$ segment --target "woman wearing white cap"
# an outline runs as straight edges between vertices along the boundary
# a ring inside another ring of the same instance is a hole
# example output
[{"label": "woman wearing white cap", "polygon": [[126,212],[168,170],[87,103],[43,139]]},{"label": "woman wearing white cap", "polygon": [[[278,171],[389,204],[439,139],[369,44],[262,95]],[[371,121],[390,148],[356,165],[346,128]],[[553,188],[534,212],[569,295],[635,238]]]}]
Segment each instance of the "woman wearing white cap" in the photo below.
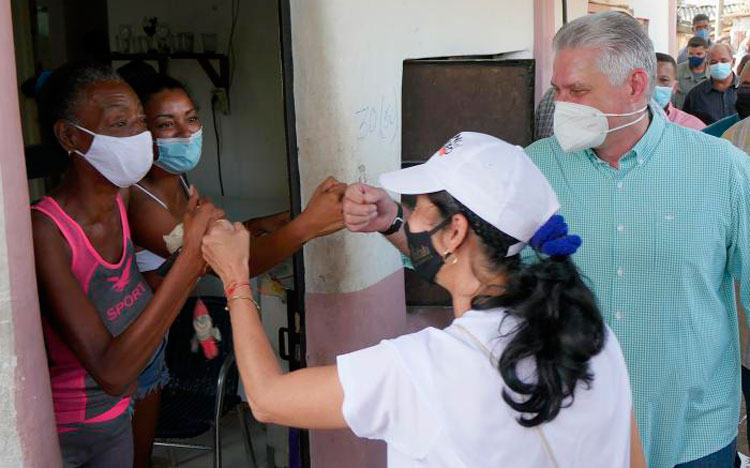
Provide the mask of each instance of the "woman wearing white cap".
[{"label": "woman wearing white cap", "polygon": [[[580,238],[568,234],[556,197],[547,181],[520,148],[483,134],[463,133],[453,138],[425,164],[381,176],[381,185],[397,193],[418,195],[416,207],[404,224],[405,212],[383,190],[363,185],[349,186],[343,210],[350,231],[383,233],[398,249],[411,256],[416,272],[447,289],[452,297],[456,320],[445,330],[430,328],[339,357],[337,364],[282,374],[260,323],[247,280],[249,236],[240,225],[218,222],[204,240],[204,257],[223,280],[227,290],[239,370],[254,413],[259,420],[303,428],[351,428],[357,435],[388,442],[388,467],[628,467],[640,460],[637,430],[632,424],[630,387],[626,367],[616,338],[602,321],[595,299],[568,258],[581,244]],[[521,266],[518,253],[528,243],[541,257],[534,265]]]}]

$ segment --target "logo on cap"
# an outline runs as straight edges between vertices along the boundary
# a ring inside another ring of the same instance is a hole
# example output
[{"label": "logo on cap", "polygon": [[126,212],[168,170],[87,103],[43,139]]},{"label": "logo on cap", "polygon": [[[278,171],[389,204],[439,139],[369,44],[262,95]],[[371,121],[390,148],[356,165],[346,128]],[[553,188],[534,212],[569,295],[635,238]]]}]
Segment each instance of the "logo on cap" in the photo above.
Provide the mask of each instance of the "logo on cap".
[{"label": "logo on cap", "polygon": [[461,146],[462,142],[462,134],[459,133],[448,141],[439,151],[440,156],[445,156],[451,153],[455,149]]}]

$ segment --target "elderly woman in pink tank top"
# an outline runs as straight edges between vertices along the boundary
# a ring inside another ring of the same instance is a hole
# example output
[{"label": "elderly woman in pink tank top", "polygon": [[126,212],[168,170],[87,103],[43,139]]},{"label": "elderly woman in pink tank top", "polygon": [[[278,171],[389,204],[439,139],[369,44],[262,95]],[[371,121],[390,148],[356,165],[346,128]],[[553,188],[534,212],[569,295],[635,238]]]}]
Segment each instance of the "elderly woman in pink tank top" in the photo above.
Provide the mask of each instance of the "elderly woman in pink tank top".
[{"label": "elderly woman in pink tank top", "polygon": [[59,188],[49,197],[44,197],[32,207],[33,236],[44,333],[48,356],[55,414],[65,467],[131,467],[133,456],[130,407],[130,398],[138,375],[147,364],[205,266],[200,251],[200,241],[209,224],[223,215],[208,202],[200,202],[194,189],[186,213],[184,247],[157,293],[153,294],[137,269],[127,216],[127,192],[121,190],[140,180],[150,168],[152,160],[152,138],[146,128],[142,109],[137,97],[130,87],[107,67],[71,63],[54,72],[45,85],[40,99],[46,127],[69,156],[69,167]]}]

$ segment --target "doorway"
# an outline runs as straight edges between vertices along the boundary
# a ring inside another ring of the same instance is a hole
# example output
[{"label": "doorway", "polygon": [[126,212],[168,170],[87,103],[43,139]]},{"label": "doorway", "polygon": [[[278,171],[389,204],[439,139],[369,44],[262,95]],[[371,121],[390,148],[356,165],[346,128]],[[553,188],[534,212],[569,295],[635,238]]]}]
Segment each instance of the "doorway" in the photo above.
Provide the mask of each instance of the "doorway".
[{"label": "doorway", "polygon": [[[146,0],[12,0],[19,84],[23,84],[24,94],[20,101],[31,201],[53,192],[65,169],[67,156],[43,137],[36,110],[35,89],[41,75],[71,60],[92,60],[111,63],[114,69],[138,60],[183,82],[198,107],[204,127],[203,153],[199,165],[187,174],[188,180],[225,211],[230,219],[241,220],[289,210],[295,215],[302,209],[297,162],[288,0],[257,2],[188,0],[155,2]],[[264,311],[264,326],[284,368],[293,370],[304,366],[304,268],[302,254],[295,257],[256,281]],[[275,459],[273,466],[309,466],[306,434],[272,427],[265,431],[269,438],[269,457]],[[208,281],[198,288],[198,295],[224,295],[220,288]]]}]

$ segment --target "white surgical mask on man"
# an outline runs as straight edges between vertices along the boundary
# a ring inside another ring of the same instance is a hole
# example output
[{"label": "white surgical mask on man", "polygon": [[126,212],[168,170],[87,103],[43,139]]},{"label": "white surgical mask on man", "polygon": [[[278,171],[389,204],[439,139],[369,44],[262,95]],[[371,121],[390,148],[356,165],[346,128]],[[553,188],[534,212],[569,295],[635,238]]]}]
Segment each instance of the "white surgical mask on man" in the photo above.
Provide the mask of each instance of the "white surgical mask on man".
[{"label": "white surgical mask on man", "polygon": [[[554,133],[563,151],[570,152],[599,147],[605,141],[607,134],[634,125],[646,117],[648,106],[634,112],[619,114],[606,114],[595,108],[581,104],[559,101],[555,103],[554,120]],[[607,117],[625,117],[640,114],[644,114],[632,122],[610,129]]]},{"label": "white surgical mask on man", "polygon": [[77,150],[73,151],[80,155],[111,183],[121,188],[127,188],[139,181],[148,173],[153,161],[153,140],[150,132],[145,131],[136,135],[125,137],[119,137],[97,134],[71,122],[76,128],[93,136],[91,144],[88,150],[85,154]]}]

